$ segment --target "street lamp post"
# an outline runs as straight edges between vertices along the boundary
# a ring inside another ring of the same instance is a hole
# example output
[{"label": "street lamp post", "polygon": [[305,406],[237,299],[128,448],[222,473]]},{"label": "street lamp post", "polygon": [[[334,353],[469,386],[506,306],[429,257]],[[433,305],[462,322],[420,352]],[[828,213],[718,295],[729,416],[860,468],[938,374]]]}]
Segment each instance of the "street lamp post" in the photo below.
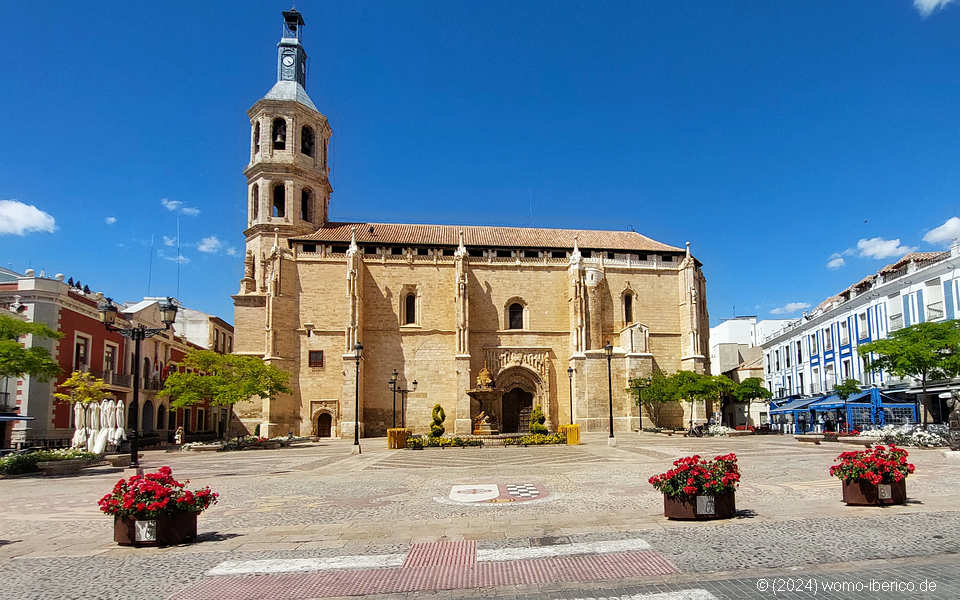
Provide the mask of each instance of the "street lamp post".
[{"label": "street lamp post", "polygon": [[400,392],[401,396],[401,426],[405,428],[405,412],[407,394],[412,391],[416,391],[418,383],[417,380],[412,380],[410,389],[399,388],[395,391]]},{"label": "street lamp post", "polygon": [[138,445],[139,429],[139,390],[141,347],[142,341],[170,329],[175,320],[178,308],[173,299],[168,297],[165,301],[160,302],[159,307],[161,319],[165,326],[161,328],[147,328],[141,324],[128,328],[114,326],[119,310],[108,297],[103,304],[98,305],[99,318],[107,330],[117,332],[134,342],[134,354],[132,374],[132,398],[127,420],[132,421],[133,430],[130,439],[131,462],[130,467],[135,469],[139,467]]},{"label": "street lamp post", "polygon": [[354,423],[355,435],[354,444],[357,454],[361,452],[359,440],[359,368],[363,347],[358,341],[354,346],[355,354],[356,371],[355,384],[355,418]]},{"label": "street lamp post", "polygon": [[616,446],[614,434],[613,421],[612,392],[612,378],[611,363],[613,347],[608,341],[604,348],[607,360],[608,372],[608,388],[609,410],[609,429],[608,446]]},{"label": "street lamp post", "polygon": [[573,367],[568,367],[567,371],[568,375],[569,383],[569,390],[570,412],[570,424],[573,425],[574,424],[573,405],[573,394],[572,379],[574,371]]},{"label": "street lamp post", "polygon": [[397,388],[398,372],[395,368],[392,372],[391,377],[389,381],[389,386],[393,393],[393,423],[392,427],[396,429],[396,396]]}]

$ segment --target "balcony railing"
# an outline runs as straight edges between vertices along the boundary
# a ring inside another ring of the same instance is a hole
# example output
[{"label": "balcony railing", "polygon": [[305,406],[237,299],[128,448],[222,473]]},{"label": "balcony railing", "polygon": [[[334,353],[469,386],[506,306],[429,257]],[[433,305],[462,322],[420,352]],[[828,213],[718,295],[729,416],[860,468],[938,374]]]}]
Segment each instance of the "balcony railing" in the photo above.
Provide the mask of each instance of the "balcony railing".
[{"label": "balcony railing", "polygon": [[96,371],[92,370],[89,372],[96,377],[102,379],[106,385],[118,387],[131,387],[131,375],[113,372],[114,371]]},{"label": "balcony railing", "polygon": [[13,394],[9,392],[0,392],[0,413],[7,412],[16,412],[15,400]]},{"label": "balcony railing", "polygon": [[927,320],[938,320],[944,318],[944,301],[939,301],[927,305]]},{"label": "balcony railing", "polygon": [[163,387],[163,383],[159,377],[154,377],[150,378],[145,378],[143,384],[142,389],[147,390],[155,391],[159,390]]},{"label": "balcony railing", "polygon": [[903,314],[895,314],[889,316],[889,331],[895,331],[903,328]]}]

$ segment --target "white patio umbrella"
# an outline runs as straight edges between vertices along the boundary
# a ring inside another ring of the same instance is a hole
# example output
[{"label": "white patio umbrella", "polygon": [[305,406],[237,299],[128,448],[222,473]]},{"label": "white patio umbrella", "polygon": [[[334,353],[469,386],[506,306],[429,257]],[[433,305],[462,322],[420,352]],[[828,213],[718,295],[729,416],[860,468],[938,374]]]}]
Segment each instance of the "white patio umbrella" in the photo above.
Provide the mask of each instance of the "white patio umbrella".
[{"label": "white patio umbrella", "polygon": [[102,417],[101,422],[102,426],[107,430],[107,441],[108,445],[115,445],[115,431],[116,417],[115,404],[114,400],[107,398],[101,404],[101,413]]},{"label": "white patio umbrella", "polygon": [[92,401],[88,406],[88,431],[87,450],[93,452],[96,444],[98,435],[100,428],[100,416],[99,405]]},{"label": "white patio umbrella", "polygon": [[75,430],[71,443],[72,447],[86,447],[87,436],[86,427],[86,411],[82,403],[78,402],[75,402],[73,408],[74,412]]},{"label": "white patio umbrella", "polygon": [[103,399],[98,406],[99,418],[99,424],[100,428],[94,446],[94,452],[99,455],[104,453],[112,431],[109,427],[109,412],[106,408],[109,399]]},{"label": "white patio umbrella", "polygon": [[125,420],[124,405],[123,401],[119,400],[116,402],[115,421],[115,431],[114,436],[117,444],[119,445],[122,441],[127,439],[125,432]]}]

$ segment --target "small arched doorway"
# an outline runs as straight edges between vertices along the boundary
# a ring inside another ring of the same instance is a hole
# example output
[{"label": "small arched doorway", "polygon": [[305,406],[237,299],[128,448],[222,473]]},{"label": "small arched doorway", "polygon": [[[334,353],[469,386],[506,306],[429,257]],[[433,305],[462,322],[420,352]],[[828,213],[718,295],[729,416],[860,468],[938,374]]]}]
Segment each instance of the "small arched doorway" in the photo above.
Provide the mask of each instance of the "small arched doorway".
[{"label": "small arched doorway", "polygon": [[154,409],[152,401],[148,400],[143,404],[143,409],[141,423],[142,423],[141,430],[145,432],[150,432],[154,431]]},{"label": "small arched doorway", "polygon": [[514,387],[503,395],[502,400],[502,409],[503,413],[502,420],[502,431],[505,433],[525,433],[529,431],[530,414],[533,406],[533,394],[518,387]]},{"label": "small arched doorway", "polygon": [[332,434],[332,416],[328,413],[320,413],[317,418],[317,436],[321,438],[329,438]]},{"label": "small arched doorway", "polygon": [[162,430],[166,429],[165,417],[167,412],[162,404],[157,407],[157,413],[156,426],[158,430]]}]

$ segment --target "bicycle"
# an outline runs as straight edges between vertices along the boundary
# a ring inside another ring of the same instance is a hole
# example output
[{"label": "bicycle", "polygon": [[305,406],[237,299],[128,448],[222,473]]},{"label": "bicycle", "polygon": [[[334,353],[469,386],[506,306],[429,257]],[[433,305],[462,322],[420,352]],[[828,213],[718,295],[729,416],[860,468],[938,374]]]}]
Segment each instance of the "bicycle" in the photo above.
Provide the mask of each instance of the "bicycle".
[{"label": "bicycle", "polygon": [[698,425],[690,428],[684,435],[684,437],[703,437],[706,433],[705,429],[702,425]]}]

